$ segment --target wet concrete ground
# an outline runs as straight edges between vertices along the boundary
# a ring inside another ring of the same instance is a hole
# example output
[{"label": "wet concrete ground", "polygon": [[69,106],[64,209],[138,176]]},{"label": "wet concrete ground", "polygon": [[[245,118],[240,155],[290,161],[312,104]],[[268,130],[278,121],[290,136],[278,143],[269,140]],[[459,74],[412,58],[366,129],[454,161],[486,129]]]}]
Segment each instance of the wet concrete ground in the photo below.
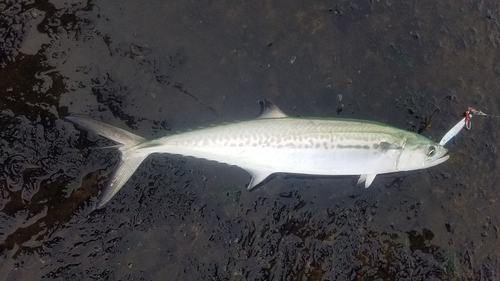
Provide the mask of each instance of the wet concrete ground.
[{"label": "wet concrete ground", "polygon": [[76,129],[61,118],[71,113],[84,114],[149,138],[153,138],[207,125],[254,118],[259,112],[258,99],[270,99],[289,115],[343,117],[374,120],[418,132],[436,141],[459,120],[468,105],[498,116],[500,95],[500,4],[496,1],[418,1],[399,3],[373,1],[308,1],[307,5],[280,1],[210,1],[202,3],[187,1],[32,1],[0,2],[0,234],[0,279],[5,280],[442,280],[499,280],[500,270],[498,229],[500,225],[498,157],[500,118],[474,117],[472,131],[464,131],[449,144],[451,159],[431,169],[378,177],[369,189],[357,186],[355,177],[314,177],[277,175],[253,192],[245,189],[249,176],[241,169],[206,161],[166,155],[149,156],[130,180],[103,210],[93,210],[98,194],[119,159],[116,151],[96,149],[111,144],[102,138]]}]

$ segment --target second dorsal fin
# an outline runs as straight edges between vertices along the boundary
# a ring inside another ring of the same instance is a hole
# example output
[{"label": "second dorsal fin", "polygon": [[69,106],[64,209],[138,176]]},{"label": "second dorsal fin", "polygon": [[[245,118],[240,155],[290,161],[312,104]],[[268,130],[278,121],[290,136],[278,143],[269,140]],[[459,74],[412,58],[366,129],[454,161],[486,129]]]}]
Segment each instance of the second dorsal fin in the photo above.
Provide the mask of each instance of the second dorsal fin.
[{"label": "second dorsal fin", "polygon": [[262,100],[260,101],[259,101],[261,108],[261,112],[259,116],[257,118],[263,119],[276,118],[280,118],[289,117],[279,109],[275,104],[268,100]]}]

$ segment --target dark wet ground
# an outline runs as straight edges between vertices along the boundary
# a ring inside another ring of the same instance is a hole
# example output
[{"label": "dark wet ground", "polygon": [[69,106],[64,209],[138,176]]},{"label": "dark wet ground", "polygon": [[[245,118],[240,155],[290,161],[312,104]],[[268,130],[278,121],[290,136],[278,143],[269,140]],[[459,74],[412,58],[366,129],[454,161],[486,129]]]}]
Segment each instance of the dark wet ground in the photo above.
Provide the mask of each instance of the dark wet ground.
[{"label": "dark wet ground", "polygon": [[448,145],[452,159],[432,169],[378,177],[368,190],[356,185],[356,177],[296,177],[279,175],[251,193],[244,188],[250,177],[238,168],[205,161],[164,155],[149,157],[122,190],[104,209],[93,211],[97,196],[119,159],[115,151],[94,149],[110,143],[104,139],[78,130],[61,118],[70,113],[84,114],[150,138],[207,125],[253,118],[259,113],[258,99],[268,98],[290,115],[348,117],[374,120],[415,131],[437,140],[456,123],[468,105],[492,114],[500,114],[500,4],[496,1],[316,1],[298,5],[287,1],[101,1],[75,2],[34,0],[0,2],[0,279],[5,280],[450,280],[499,280],[500,176],[497,171],[500,119],[474,117],[472,131],[464,131]]}]

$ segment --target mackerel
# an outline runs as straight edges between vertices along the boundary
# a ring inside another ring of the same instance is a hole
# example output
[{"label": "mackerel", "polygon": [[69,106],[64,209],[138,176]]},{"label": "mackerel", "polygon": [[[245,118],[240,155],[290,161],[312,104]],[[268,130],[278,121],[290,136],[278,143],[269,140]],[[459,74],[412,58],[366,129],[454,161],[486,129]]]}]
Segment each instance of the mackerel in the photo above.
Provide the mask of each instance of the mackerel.
[{"label": "mackerel", "polygon": [[254,120],[238,122],[176,134],[149,141],[141,137],[119,128],[82,116],[69,116],[65,118],[77,125],[114,141],[120,144],[121,160],[111,179],[100,196],[97,208],[104,206],[123,186],[147,156],[154,153],[167,153],[206,159],[237,166],[246,170],[252,176],[247,189],[255,187],[273,173],[283,173],[317,175],[360,175],[358,184],[364,183],[369,188],[377,174],[424,169],[445,162],[449,157],[448,150],[441,145],[418,134],[389,126],[378,122],[350,119],[316,118],[301,118],[289,117],[271,102],[266,100],[261,102],[261,114]]}]

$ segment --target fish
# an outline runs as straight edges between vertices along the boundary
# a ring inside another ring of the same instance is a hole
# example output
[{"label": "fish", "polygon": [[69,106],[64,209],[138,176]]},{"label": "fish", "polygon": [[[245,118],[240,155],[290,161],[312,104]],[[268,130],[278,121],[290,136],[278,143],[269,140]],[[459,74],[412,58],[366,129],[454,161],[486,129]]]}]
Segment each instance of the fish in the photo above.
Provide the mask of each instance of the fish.
[{"label": "fish", "polygon": [[125,130],[101,122],[85,116],[71,115],[64,118],[77,126],[116,142],[121,153],[120,162],[99,197],[96,208],[102,208],[125,184],[146,157],[154,153],[165,153],[205,159],[240,167],[248,172],[251,178],[246,188],[251,189],[260,184],[272,174],[279,173],[328,176],[351,175],[359,176],[358,184],[364,184],[367,189],[379,174],[425,169],[442,163],[449,159],[448,150],[438,143],[416,133],[396,128],[379,122],[355,119],[295,117],[288,116],[269,100],[260,101],[261,113],[256,119],[219,125],[170,135],[153,140],[149,140]]}]

